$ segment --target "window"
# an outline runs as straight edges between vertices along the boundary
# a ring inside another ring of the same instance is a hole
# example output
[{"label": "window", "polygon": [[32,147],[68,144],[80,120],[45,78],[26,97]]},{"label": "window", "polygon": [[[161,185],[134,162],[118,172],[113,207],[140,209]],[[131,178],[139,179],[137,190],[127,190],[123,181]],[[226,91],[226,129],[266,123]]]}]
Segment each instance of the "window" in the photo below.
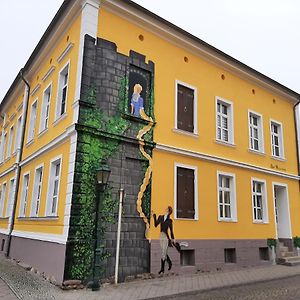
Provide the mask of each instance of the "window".
[{"label": "window", "polygon": [[41,195],[42,185],[43,167],[41,166],[36,169],[35,174],[34,183],[32,200],[31,215],[35,217],[38,216],[40,205]]},{"label": "window", "polygon": [[29,179],[29,173],[25,174],[24,173],[23,180],[22,188],[21,203],[19,216],[21,217],[25,217],[27,204],[28,199],[28,195]]},{"label": "window", "polygon": [[224,251],[224,262],[227,263],[236,263],[236,249],[234,248],[225,248]]},{"label": "window", "polygon": [[18,119],[17,124],[16,133],[14,147],[14,152],[18,149],[20,148],[21,130],[22,118],[22,117],[21,115]]},{"label": "window", "polygon": [[177,129],[192,133],[197,133],[196,122],[196,89],[181,83],[176,82],[177,96],[177,101],[176,105],[177,109],[176,112],[177,116],[176,123],[176,129]]},{"label": "window", "polygon": [[7,133],[5,133],[2,138],[1,149],[1,154],[0,161],[3,162],[4,160],[6,147]]},{"label": "window", "polygon": [[217,98],[216,103],[216,139],[219,141],[232,144],[234,143],[233,132],[233,105],[231,102]]},{"label": "window", "polygon": [[61,169],[61,159],[54,160],[56,161],[51,162],[50,170],[49,187],[47,203],[47,215],[52,216],[56,216],[57,214],[58,201],[59,193],[60,173]]},{"label": "window", "polygon": [[0,197],[0,217],[3,217],[3,211],[5,199],[6,193],[6,183],[3,183]]},{"label": "window", "polygon": [[14,188],[15,179],[14,178],[10,180],[9,189],[8,199],[6,211],[6,215],[8,218],[11,214],[11,209],[13,204]]},{"label": "window", "polygon": [[271,121],[271,140],[272,152],[272,156],[282,158],[284,157],[283,144],[283,139],[282,126],[281,124],[274,121]]},{"label": "window", "polygon": [[14,129],[13,125],[10,129],[9,133],[8,146],[6,154],[6,158],[9,158],[11,154],[12,147],[13,137],[14,131]]},{"label": "window", "polygon": [[265,185],[265,181],[252,180],[252,198],[253,214],[253,218],[254,222],[258,222],[267,223],[268,221],[267,205],[266,196]]},{"label": "window", "polygon": [[58,95],[56,107],[56,120],[66,112],[66,106],[67,96],[68,84],[69,68],[69,64],[67,64],[60,73],[59,76],[58,91]]},{"label": "window", "polygon": [[42,104],[41,118],[40,121],[40,132],[41,132],[48,128],[49,120],[49,110],[50,106],[51,92],[52,87],[50,84],[44,92]]},{"label": "window", "polygon": [[176,198],[176,218],[191,219],[198,219],[198,211],[197,180],[197,171],[195,167],[188,167],[180,165],[175,165],[176,180],[175,184],[176,192],[175,190],[176,195],[175,200]]},{"label": "window", "polygon": [[249,148],[252,150],[260,152],[264,152],[263,137],[263,135],[262,116],[256,113],[252,112],[249,111],[248,119],[249,121]]},{"label": "window", "polygon": [[36,121],[37,111],[37,99],[31,106],[31,111],[30,118],[29,129],[27,141],[28,142],[32,141],[34,137]]},{"label": "window", "polygon": [[235,175],[231,174],[217,172],[218,180],[218,217],[219,221],[237,221],[236,208],[236,203],[235,180]]}]

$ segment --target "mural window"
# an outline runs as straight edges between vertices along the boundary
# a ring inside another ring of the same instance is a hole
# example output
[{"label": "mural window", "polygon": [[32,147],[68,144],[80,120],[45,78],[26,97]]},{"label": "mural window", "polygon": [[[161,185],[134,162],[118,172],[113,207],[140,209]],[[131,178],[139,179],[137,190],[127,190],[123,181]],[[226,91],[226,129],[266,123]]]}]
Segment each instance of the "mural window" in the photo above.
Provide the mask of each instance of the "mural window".
[{"label": "mural window", "polygon": [[6,211],[6,216],[8,217],[10,216],[12,211],[11,212],[13,202],[13,198],[15,185],[15,180],[14,178],[10,180],[9,188],[8,199]]},{"label": "mural window", "polygon": [[10,131],[9,129],[8,145],[7,151],[6,154],[6,158],[9,158],[11,155],[12,146],[13,140],[14,130],[14,126],[11,126]]},{"label": "mural window", "polygon": [[49,186],[47,204],[47,215],[50,216],[56,216],[57,214],[59,191],[61,167],[61,160],[60,158],[51,162],[50,169]]},{"label": "mural window", "polygon": [[35,171],[34,183],[32,199],[31,216],[36,217],[38,216],[40,205],[41,196],[42,186],[43,168],[43,166],[39,166]]},{"label": "mural window", "polygon": [[218,217],[219,221],[235,221],[237,220],[236,209],[236,202],[235,181],[235,177],[233,174],[221,173],[219,171],[218,176]]},{"label": "mural window", "polygon": [[217,141],[233,144],[234,143],[233,128],[233,105],[232,103],[228,101],[223,99],[217,98],[216,103],[216,137]]},{"label": "mural window", "polygon": [[270,128],[271,126],[271,138],[272,156],[275,157],[282,158],[284,157],[283,144],[283,139],[282,126],[279,122],[271,121]]},{"label": "mural window", "polygon": [[176,218],[187,219],[198,219],[197,210],[197,200],[198,200],[196,188],[197,188],[196,179],[196,168],[182,166],[180,165],[176,165],[176,206]]},{"label": "mural window", "polygon": [[196,89],[189,86],[185,84],[176,82],[177,96],[177,102],[176,104],[177,108],[176,125],[176,129],[186,131],[192,133],[196,133],[196,128],[195,124],[196,120],[195,116],[196,110],[195,106],[196,104]]},{"label": "mural window", "polygon": [[26,213],[26,210],[28,201],[28,197],[29,179],[29,173],[25,174],[24,173],[22,186],[21,203],[20,208],[19,217],[25,217]]},{"label": "mural window", "polygon": [[3,183],[0,197],[0,217],[3,217],[3,211],[5,199],[6,193],[6,183]]},{"label": "mural window", "polygon": [[263,131],[262,120],[262,116],[258,114],[253,112],[249,112],[248,118],[249,122],[249,148],[252,150],[260,152],[264,152],[263,139]]},{"label": "mural window", "polygon": [[18,119],[17,123],[16,132],[14,147],[14,152],[16,152],[16,150],[20,148],[20,143],[21,133],[21,129],[22,117],[21,115]]},{"label": "mural window", "polygon": [[265,183],[264,181],[252,180],[252,197],[253,217],[253,221],[256,222],[260,223],[264,223],[268,222],[267,204],[266,199]]},{"label": "mural window", "polygon": [[36,100],[31,106],[31,111],[30,115],[29,128],[27,140],[27,143],[33,140],[35,132],[36,121],[37,113],[37,105],[38,101]]},{"label": "mural window", "polygon": [[67,96],[68,90],[69,70],[69,62],[62,70],[59,75],[58,90],[58,94],[56,106],[56,119],[59,119],[66,111]]},{"label": "mural window", "polygon": [[49,120],[49,113],[51,94],[52,87],[50,84],[44,92],[42,104],[41,118],[40,121],[40,132],[41,132],[48,128]]}]

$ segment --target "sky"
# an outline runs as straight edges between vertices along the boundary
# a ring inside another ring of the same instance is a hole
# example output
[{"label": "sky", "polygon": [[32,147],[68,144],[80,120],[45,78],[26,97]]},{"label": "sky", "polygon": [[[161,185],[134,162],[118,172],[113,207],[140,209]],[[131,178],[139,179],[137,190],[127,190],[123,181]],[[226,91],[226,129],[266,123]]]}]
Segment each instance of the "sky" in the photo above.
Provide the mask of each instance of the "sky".
[{"label": "sky", "polygon": [[[299,22],[300,4],[299,0],[174,0],[134,0],[139,4],[196,36],[206,42],[295,91],[300,93],[300,79],[296,70],[300,70],[300,37]],[[62,0],[25,0],[6,1],[2,0],[0,14],[0,101],[2,100],[17,74],[25,64],[62,2]]]}]

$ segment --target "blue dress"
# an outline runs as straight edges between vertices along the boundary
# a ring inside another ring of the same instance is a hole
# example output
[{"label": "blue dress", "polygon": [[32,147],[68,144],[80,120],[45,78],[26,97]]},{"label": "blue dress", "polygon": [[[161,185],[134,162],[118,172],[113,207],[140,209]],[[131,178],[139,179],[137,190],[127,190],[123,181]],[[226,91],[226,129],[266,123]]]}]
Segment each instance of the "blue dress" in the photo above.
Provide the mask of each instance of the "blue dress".
[{"label": "blue dress", "polygon": [[139,96],[140,97],[136,100],[134,100],[135,93],[134,95],[133,93],[131,101],[131,105],[133,106],[133,115],[137,117],[140,117],[140,110],[143,109],[144,109],[143,104],[143,98]]}]

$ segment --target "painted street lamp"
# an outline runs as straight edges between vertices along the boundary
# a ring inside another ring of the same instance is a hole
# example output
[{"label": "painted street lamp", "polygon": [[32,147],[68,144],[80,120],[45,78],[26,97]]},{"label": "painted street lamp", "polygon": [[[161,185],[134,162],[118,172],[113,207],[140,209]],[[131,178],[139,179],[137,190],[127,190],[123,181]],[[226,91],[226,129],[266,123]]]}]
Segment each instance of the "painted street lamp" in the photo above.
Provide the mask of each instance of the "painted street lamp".
[{"label": "painted street lamp", "polygon": [[97,186],[99,193],[96,198],[96,209],[95,232],[94,239],[95,243],[94,248],[93,273],[93,276],[92,291],[98,291],[100,288],[99,280],[100,280],[99,270],[101,266],[101,251],[100,244],[101,234],[99,228],[99,206],[101,200],[100,198],[100,194],[101,194],[105,191],[111,171],[108,165],[104,162],[102,162],[98,169],[96,171]]}]

